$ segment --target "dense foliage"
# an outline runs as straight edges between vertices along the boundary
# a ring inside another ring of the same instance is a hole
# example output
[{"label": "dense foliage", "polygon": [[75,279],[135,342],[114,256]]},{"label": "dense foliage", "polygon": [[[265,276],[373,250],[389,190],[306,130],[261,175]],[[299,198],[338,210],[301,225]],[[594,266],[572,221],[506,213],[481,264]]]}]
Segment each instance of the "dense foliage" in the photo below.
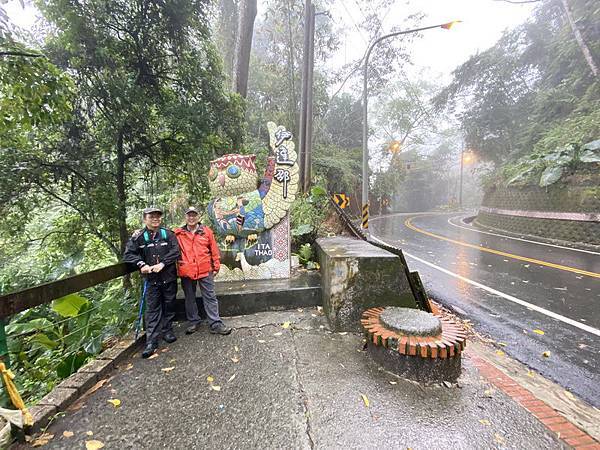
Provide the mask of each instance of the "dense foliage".
[{"label": "dense foliage", "polygon": [[528,155],[547,155],[571,144],[579,145],[597,138],[600,134],[600,79],[594,75],[566,15],[564,5],[569,5],[576,26],[596,63],[600,54],[600,8],[595,0],[550,0],[540,2],[531,20],[521,26],[506,32],[496,45],[472,57],[455,71],[453,82],[436,98],[439,104],[457,113],[468,147],[474,150],[481,159],[500,165],[509,164]]}]

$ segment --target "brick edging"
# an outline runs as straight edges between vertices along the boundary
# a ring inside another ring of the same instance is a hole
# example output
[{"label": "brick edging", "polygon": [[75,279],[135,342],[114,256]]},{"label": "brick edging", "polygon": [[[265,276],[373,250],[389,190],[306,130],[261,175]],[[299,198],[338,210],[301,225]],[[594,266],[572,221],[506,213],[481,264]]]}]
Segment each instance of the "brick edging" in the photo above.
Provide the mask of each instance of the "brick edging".
[{"label": "brick edging", "polygon": [[31,434],[39,431],[50,422],[57,413],[65,410],[98,382],[105,377],[121,362],[130,354],[134,352],[146,335],[140,335],[136,341],[132,333],[121,338],[118,343],[102,352],[94,359],[90,361],[56,386],[34,406],[28,409],[33,417],[33,425],[26,432]]},{"label": "brick edging", "polygon": [[567,444],[578,450],[600,450],[600,443],[591,436],[572,423],[560,413],[543,401],[534,396],[531,392],[520,385],[512,378],[482,358],[469,353],[469,358],[484,377],[491,383],[510,397],[529,412],[535,416],[546,428],[554,433]]}]

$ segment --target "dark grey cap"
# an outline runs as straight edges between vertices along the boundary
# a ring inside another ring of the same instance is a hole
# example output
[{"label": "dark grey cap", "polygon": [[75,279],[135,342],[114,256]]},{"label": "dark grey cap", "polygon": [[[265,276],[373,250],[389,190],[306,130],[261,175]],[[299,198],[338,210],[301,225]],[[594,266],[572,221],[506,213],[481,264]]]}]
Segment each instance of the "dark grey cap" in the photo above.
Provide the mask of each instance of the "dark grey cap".
[{"label": "dark grey cap", "polygon": [[196,207],[190,206],[185,212],[185,214],[193,213],[200,214]]},{"label": "dark grey cap", "polygon": [[162,215],[163,213],[163,212],[160,208],[156,207],[148,207],[143,210],[143,214],[144,216],[151,213],[158,213]]}]

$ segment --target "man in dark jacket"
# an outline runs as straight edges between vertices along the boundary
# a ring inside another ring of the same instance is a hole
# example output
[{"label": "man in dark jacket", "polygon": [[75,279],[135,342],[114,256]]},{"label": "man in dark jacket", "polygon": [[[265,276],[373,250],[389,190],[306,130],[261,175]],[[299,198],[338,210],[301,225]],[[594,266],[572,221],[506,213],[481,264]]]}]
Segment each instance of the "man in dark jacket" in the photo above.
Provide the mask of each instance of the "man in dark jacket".
[{"label": "man in dark jacket", "polygon": [[135,264],[147,279],[145,319],[146,329],[146,347],[142,354],[143,359],[150,357],[158,347],[158,341],[161,333],[164,340],[168,343],[172,343],[177,339],[172,330],[172,322],[175,316],[175,301],[177,289],[177,273],[176,262],[180,255],[178,243],[174,233],[161,226],[162,212],[159,208],[144,208],[143,217],[145,228],[135,232],[127,244],[123,259],[125,263]]}]

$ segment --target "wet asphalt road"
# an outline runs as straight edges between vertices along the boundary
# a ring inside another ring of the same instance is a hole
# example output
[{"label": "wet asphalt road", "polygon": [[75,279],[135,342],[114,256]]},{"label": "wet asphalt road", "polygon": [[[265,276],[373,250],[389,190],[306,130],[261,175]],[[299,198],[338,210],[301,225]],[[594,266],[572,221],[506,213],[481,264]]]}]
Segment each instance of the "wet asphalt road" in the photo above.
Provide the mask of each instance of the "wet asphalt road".
[{"label": "wet asphalt road", "polygon": [[[529,242],[499,235],[487,234],[461,220],[466,214],[398,214],[370,219],[371,234],[387,243],[400,246],[404,251],[411,270],[418,270],[430,296],[453,309],[462,316],[472,320],[477,330],[495,340],[503,351],[566,388],[598,408],[600,404],[600,254]],[[544,334],[539,334],[532,330],[541,330]],[[551,352],[547,358],[543,352]]]}]

